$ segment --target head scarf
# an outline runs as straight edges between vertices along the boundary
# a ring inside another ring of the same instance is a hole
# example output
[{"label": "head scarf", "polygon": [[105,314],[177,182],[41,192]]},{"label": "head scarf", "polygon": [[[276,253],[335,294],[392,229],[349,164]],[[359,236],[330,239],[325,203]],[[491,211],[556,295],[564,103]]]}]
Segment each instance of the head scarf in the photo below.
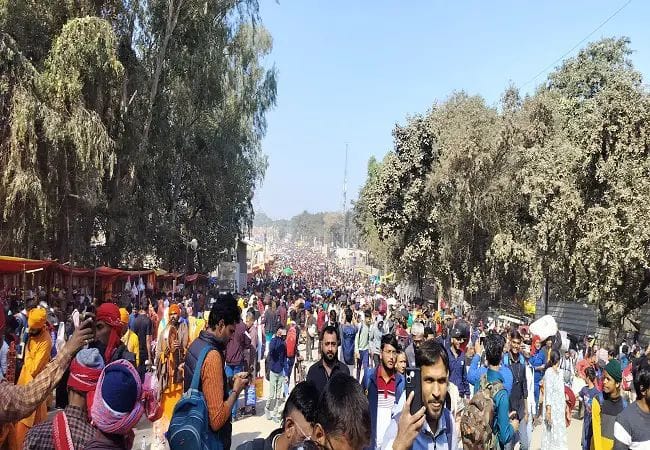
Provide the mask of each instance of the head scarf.
[{"label": "head scarf", "polygon": [[104,362],[99,351],[95,348],[81,349],[76,357],[72,361],[70,367],[70,372],[67,385],[76,391],[86,394],[86,402],[89,418],[93,402],[97,383],[104,367]]},{"label": "head scarf", "polygon": [[180,308],[178,304],[174,304],[170,305],[168,312],[170,316],[173,314],[180,316]]},{"label": "head scarf", "polygon": [[128,326],[129,320],[129,314],[126,308],[119,308],[120,316],[120,320],[121,322],[125,327]]},{"label": "head scarf", "polygon": [[[95,400],[91,410],[92,423],[100,430],[108,434],[127,435],[138,423],[144,411],[141,400],[142,396],[142,388],[139,374],[135,369],[132,364],[125,360],[118,360],[107,365],[102,372],[96,388]],[[130,411],[119,411],[126,404],[131,401],[133,394],[135,394],[135,401]]]},{"label": "head scarf", "polygon": [[111,361],[110,360],[113,352],[118,346],[120,342],[120,338],[123,325],[120,319],[120,314],[119,309],[114,303],[104,303],[98,307],[96,311],[96,320],[99,322],[103,322],[110,326],[111,330],[103,359],[107,362]]},{"label": "head scarf", "polygon": [[45,309],[38,307],[30,310],[28,314],[28,328],[33,329],[41,329],[45,326],[47,314]]}]

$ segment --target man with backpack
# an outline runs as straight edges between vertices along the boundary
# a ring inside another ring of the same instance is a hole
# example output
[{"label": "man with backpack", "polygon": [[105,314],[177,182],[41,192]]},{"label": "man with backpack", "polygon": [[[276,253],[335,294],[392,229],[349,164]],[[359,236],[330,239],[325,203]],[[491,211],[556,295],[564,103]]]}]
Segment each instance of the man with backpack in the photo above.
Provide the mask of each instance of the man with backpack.
[{"label": "man with backpack", "polygon": [[404,405],[399,413],[393,417],[383,439],[382,449],[404,450],[413,449],[446,450],[456,450],[458,439],[452,414],[445,406],[449,381],[449,365],[448,354],[444,347],[435,341],[424,341],[415,352],[416,360],[416,366],[420,371],[422,408],[411,415],[411,405],[414,400],[414,392],[403,396],[398,403]]},{"label": "man with backpack", "polygon": [[592,442],[594,450],[612,450],[614,447],[614,432],[616,416],[626,408],[627,402],[620,396],[620,386],[622,379],[622,372],[620,362],[615,359],[611,359],[606,365],[603,372],[603,389],[602,393],[595,397],[592,402],[592,423],[593,433]]},{"label": "man with backpack", "polygon": [[284,395],[284,388],[285,380],[284,373],[287,355],[287,349],[285,341],[287,334],[286,328],[281,323],[277,327],[277,331],[269,346],[268,362],[269,366],[269,387],[270,393],[265,408],[265,412],[267,420],[280,421],[280,416],[282,399]]},{"label": "man with backpack", "polygon": [[343,362],[348,366],[350,374],[354,374],[355,368],[355,343],[357,330],[356,326],[352,323],[352,310],[346,307],[345,314],[345,323],[341,327],[341,335],[342,341],[341,350]]},{"label": "man with backpack", "polygon": [[[463,448],[468,450],[489,449],[513,449],[515,442],[515,434],[518,430],[519,422],[516,418],[510,419],[510,410],[509,395],[504,385],[504,379],[500,372],[505,340],[501,335],[495,333],[485,336],[485,353],[488,366],[485,375],[482,375],[476,392],[463,412],[461,419],[461,434],[463,442]],[[492,412],[486,415],[486,411]]]},{"label": "man with backpack", "polygon": [[286,348],[286,358],[285,371],[286,383],[289,384],[290,382],[291,376],[298,353],[298,329],[295,322],[291,322],[288,328],[285,342]]},{"label": "man with backpack", "polygon": [[[185,450],[191,448],[202,448],[203,444],[212,446],[219,442],[225,450],[230,448],[232,435],[231,411],[241,392],[248,384],[248,372],[240,372],[234,376],[232,390],[228,387],[225,369],[225,354],[227,345],[235,331],[236,324],[241,321],[241,313],[234,297],[230,294],[219,296],[210,309],[207,329],[200,332],[199,337],[192,342],[185,357],[184,374],[184,388],[187,396],[191,387],[195,392],[194,396],[186,397],[180,400],[175,409],[167,436],[171,450]],[[197,431],[196,411],[203,411],[201,427],[207,423],[208,432],[203,435],[201,431]],[[201,442],[191,441],[199,437]]]},{"label": "man with backpack", "polygon": [[364,374],[362,385],[368,398],[371,421],[371,440],[370,449],[374,449],[382,443],[384,434],[390,423],[393,406],[397,403],[403,393],[405,385],[404,377],[396,369],[396,359],[399,348],[395,335],[384,335],[381,340],[381,363],[379,367],[366,370]]}]

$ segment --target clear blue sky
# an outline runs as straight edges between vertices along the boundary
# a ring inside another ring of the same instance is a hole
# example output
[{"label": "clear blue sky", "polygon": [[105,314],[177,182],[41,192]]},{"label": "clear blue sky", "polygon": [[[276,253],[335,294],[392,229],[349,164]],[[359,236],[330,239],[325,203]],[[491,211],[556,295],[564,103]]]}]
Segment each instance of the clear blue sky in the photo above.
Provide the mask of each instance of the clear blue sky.
[{"label": "clear blue sky", "polygon": [[[268,116],[268,132],[262,147],[270,160],[264,183],[255,196],[255,209],[275,218],[288,218],[305,210],[312,212],[341,210],[345,145],[349,142],[348,181],[348,199],[356,199],[365,178],[368,159],[372,154],[380,158],[392,147],[392,129],[396,123],[403,123],[408,115],[424,112],[437,100],[443,100],[456,89],[482,95],[491,104],[496,104],[509,82],[521,86],[583,39],[627,1],[487,1],[289,0],[261,0],[262,21],[274,37],[274,49],[269,59],[278,69],[278,105]],[[650,1],[634,0],[589,39],[593,41],[606,36],[626,36],[631,37],[635,67],[650,81]],[[545,79],[543,75],[521,90],[528,92]]]}]

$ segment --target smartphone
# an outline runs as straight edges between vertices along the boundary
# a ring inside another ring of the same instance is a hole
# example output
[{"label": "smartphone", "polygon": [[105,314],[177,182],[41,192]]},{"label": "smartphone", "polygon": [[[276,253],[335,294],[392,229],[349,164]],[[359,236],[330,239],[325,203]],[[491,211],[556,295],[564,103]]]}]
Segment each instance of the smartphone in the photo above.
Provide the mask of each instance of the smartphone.
[{"label": "smartphone", "polygon": [[406,380],[406,398],[408,398],[411,392],[414,392],[414,396],[410,407],[410,411],[412,415],[421,409],[423,405],[422,401],[421,380],[421,374],[419,368],[415,368],[407,367],[405,372]]}]

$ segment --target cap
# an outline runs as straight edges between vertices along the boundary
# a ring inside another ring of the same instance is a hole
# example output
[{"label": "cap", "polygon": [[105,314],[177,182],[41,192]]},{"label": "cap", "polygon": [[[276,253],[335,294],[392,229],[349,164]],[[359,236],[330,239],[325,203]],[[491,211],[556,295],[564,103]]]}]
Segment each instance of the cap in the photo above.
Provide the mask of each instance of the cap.
[{"label": "cap", "polygon": [[463,337],[463,334],[460,328],[455,327],[451,329],[450,336],[453,338],[458,338],[456,339]]}]

